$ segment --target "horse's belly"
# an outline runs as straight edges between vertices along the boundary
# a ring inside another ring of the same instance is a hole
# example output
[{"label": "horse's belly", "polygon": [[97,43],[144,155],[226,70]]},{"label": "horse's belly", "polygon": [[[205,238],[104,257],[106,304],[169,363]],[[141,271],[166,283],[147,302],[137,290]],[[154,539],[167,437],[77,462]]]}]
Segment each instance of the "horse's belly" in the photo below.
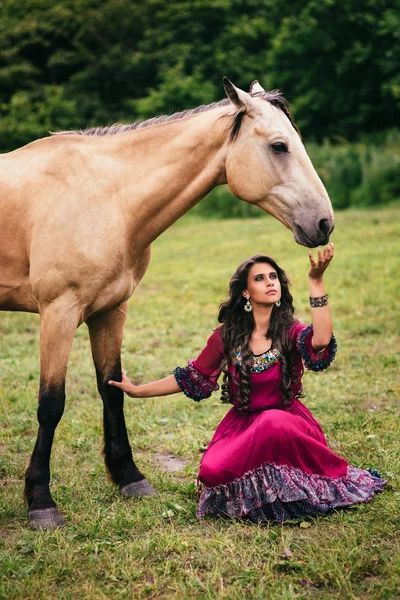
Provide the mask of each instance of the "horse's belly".
[{"label": "horse's belly", "polygon": [[26,241],[22,236],[10,235],[10,230],[8,229],[6,238],[0,249],[0,310],[4,310],[34,312],[38,312],[38,305],[33,293],[29,277],[30,266],[28,256],[25,247]]},{"label": "horse's belly", "polygon": [[0,310],[13,311],[33,312],[38,313],[38,304],[34,296],[28,279],[16,281],[4,281],[2,276],[0,276]]}]

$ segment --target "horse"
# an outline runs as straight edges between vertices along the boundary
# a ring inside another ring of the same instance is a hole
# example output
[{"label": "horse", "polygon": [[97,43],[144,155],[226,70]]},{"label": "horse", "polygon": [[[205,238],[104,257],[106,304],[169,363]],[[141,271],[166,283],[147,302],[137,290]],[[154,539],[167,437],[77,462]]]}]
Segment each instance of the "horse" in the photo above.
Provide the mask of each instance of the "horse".
[{"label": "horse", "polygon": [[99,391],[103,404],[105,463],[111,478],[126,498],[156,493],[134,463],[124,418],[122,392],[106,382],[121,379],[121,347],[128,300],[149,266],[151,242],[218,185],[227,184],[235,196],[268,212],[291,230],[297,243],[310,247],[326,244],[335,224],[329,197],[308,156],[286,101],[278,91],[268,92],[255,80],[247,94],[224,77],[225,99],[212,104],[133,124],[54,133],[0,157],[0,209],[2,216],[2,243],[0,249],[0,310],[40,313],[40,378],[38,404],[38,435],[25,477],[25,495],[30,525],[38,530],[59,528],[66,522],[49,493],[50,457],[55,430],[63,414],[65,403],[65,379],[70,351],[76,329],[83,323],[87,324]]}]

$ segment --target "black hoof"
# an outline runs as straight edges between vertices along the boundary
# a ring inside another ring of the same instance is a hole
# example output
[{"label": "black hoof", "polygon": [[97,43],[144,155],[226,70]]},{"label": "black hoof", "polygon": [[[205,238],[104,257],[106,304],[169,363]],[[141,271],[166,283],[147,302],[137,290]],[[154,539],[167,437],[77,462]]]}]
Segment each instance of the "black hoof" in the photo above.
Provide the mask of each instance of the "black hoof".
[{"label": "black hoof", "polygon": [[65,520],[56,508],[48,508],[46,509],[40,509],[29,511],[29,519],[30,525],[33,529],[40,530],[52,530],[60,528],[67,524]]},{"label": "black hoof", "polygon": [[158,493],[156,491],[145,478],[143,480],[136,482],[131,483],[121,488],[121,494],[127,498],[145,496],[146,496]]}]

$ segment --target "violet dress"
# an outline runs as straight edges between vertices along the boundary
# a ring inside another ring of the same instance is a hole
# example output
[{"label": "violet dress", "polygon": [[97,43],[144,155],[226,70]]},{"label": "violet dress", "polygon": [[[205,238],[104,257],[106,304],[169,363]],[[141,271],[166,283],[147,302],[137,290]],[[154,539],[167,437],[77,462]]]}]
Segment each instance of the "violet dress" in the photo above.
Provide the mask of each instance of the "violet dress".
[{"label": "violet dress", "polygon": [[[255,521],[271,520],[279,522],[308,515],[326,514],[332,509],[369,501],[386,483],[375,470],[367,471],[352,466],[329,449],[322,429],[306,406],[296,396],[290,408],[283,408],[281,382],[281,358],[278,350],[273,348],[262,355],[254,356],[251,372],[251,392],[249,410],[244,412],[233,406],[220,423],[202,459],[198,476],[203,488],[200,496],[197,514],[199,518],[209,515],[228,515],[234,517],[247,517]],[[190,360],[186,368],[175,368],[174,374],[181,389],[189,397],[197,401],[209,397],[218,387],[217,382],[224,353],[220,327],[213,332],[205,347],[196,360]],[[293,356],[296,364],[293,391],[295,396],[300,394],[303,366],[316,372],[326,369],[335,357],[336,343],[333,335],[329,346],[321,353],[315,353],[311,345],[313,328],[295,321],[290,331]],[[240,363],[241,355],[239,347],[235,360]],[[234,376],[235,364],[229,370]]]}]

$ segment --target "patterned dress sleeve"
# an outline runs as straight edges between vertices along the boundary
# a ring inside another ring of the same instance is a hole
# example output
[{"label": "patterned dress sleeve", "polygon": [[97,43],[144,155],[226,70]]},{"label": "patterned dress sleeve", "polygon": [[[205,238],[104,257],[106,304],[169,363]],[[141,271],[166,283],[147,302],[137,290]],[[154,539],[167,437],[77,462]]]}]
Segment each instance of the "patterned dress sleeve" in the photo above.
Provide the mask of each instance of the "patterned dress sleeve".
[{"label": "patterned dress sleeve", "polygon": [[217,381],[221,371],[221,364],[224,357],[224,352],[220,328],[217,328],[209,338],[206,346],[202,351],[196,360],[189,360],[187,366],[183,368],[177,366],[173,372],[179,386],[186,396],[196,401],[210,397],[212,392],[219,389]]},{"label": "patterned dress sleeve", "polygon": [[335,336],[333,334],[328,345],[323,351],[319,352],[313,349],[312,345],[313,331],[313,326],[296,323],[293,329],[293,335],[297,349],[301,357],[306,368],[313,371],[322,371],[328,368],[334,359],[337,351],[337,344]]}]

